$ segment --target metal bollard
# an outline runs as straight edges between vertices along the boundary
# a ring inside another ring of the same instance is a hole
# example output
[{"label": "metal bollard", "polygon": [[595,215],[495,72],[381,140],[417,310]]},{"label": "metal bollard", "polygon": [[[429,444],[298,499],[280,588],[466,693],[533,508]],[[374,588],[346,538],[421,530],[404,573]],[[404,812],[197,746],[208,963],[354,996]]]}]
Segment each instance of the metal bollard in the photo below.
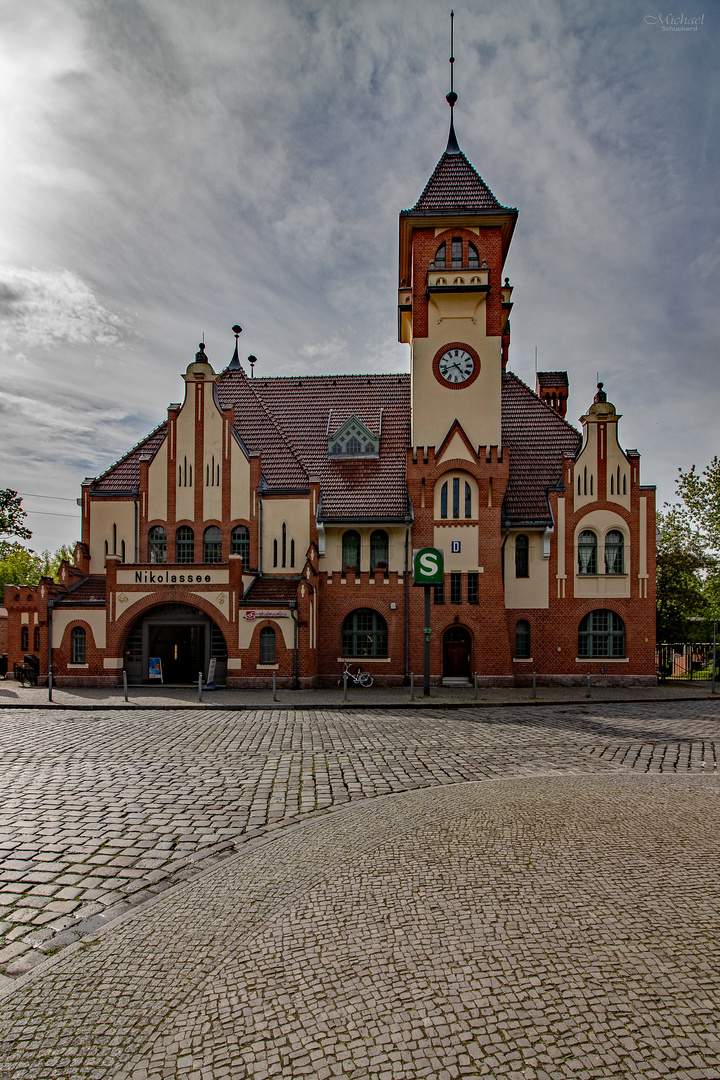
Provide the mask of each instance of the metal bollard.
[{"label": "metal bollard", "polygon": [[198,699],[201,703],[203,699],[202,695],[203,681],[203,676],[202,672],[199,672],[198,681]]},{"label": "metal bollard", "polygon": [[51,671],[48,675],[48,701],[51,702],[53,701],[52,692],[53,694],[53,679]]},{"label": "metal bollard", "polygon": [[477,671],[474,674],[474,700],[477,701],[478,695],[478,690]]},{"label": "metal bollard", "polygon": [[347,695],[348,673],[344,671],[343,676],[343,701],[347,701]]},{"label": "metal bollard", "polygon": [[591,675],[588,671],[587,676],[587,688],[586,695],[589,699],[591,696]]},{"label": "metal bollard", "polygon": [[127,673],[124,669],[123,674],[123,681],[124,695],[124,699],[127,704],[128,700],[128,688]]},{"label": "metal bollard", "polygon": [[273,702],[277,702],[277,673],[273,670],[272,681],[272,685],[273,691],[272,698]]},{"label": "metal bollard", "polygon": [[532,698],[536,698],[537,694],[536,693],[536,672],[533,672],[532,681]]},{"label": "metal bollard", "polygon": [[411,702],[415,700],[414,695],[414,673],[410,672],[410,700]]}]

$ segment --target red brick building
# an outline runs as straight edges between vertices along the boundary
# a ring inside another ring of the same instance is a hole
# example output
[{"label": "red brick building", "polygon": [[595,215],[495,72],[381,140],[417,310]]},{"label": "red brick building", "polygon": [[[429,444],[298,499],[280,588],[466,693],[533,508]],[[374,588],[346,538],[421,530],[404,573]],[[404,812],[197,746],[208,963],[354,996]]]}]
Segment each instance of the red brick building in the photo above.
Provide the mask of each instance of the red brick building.
[{"label": "red brick building", "polygon": [[445,551],[445,582],[433,590],[431,679],[505,684],[582,681],[588,671],[617,683],[654,683],[655,567],[654,488],[640,485],[639,453],[620,448],[617,413],[600,386],[577,431],[566,420],[567,372],[539,372],[535,393],[508,369],[512,288],[502,271],[518,212],[501,205],[458,147],[452,125],[448,145],[415,207],[400,214],[398,314],[400,340],[410,345],[411,374],[250,378],[235,355],[228,368],[216,374],[202,346],[185,371],[183,404],[170,404],[165,421],[103,474],[82,484],[83,536],[71,564],[62,567],[60,584],[6,589],[10,664],[35,649],[44,682],[51,667],[56,685],[111,685],[122,681],[188,683],[214,669],[214,683],[240,687],[270,684],[308,686],[337,682],[347,659],[370,671],[378,683],[398,684],[423,670],[423,593],[410,582],[412,550],[429,545]]}]

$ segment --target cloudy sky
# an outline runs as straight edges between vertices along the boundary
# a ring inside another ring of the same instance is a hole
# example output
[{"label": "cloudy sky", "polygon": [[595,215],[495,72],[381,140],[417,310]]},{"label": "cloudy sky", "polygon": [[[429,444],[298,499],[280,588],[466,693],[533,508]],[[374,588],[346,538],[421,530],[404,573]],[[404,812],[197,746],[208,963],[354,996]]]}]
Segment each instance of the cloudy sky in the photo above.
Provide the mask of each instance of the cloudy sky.
[{"label": "cloudy sky", "polygon": [[[210,361],[221,370],[233,355],[232,323],[242,324],[241,356],[258,355],[257,374],[408,371],[408,348],[396,342],[397,213],[416,201],[446,144],[450,6],[432,0],[203,0],[4,0],[0,41],[0,206],[0,485],[24,491],[35,548],[53,547],[78,537],[80,481],[100,473],[163,418],[168,402],[181,400],[181,375],[204,333]],[[456,128],[461,147],[502,203],[521,210],[506,270],[515,286],[510,367],[532,384],[536,346],[540,368],[569,370],[573,421],[591,402],[598,371],[620,413],[622,443],[642,452],[642,482],[658,484],[660,501],[673,498],[676,467],[702,466],[718,451],[720,303],[720,3],[684,0],[682,10],[656,9],[646,0],[513,0],[455,0]]]}]

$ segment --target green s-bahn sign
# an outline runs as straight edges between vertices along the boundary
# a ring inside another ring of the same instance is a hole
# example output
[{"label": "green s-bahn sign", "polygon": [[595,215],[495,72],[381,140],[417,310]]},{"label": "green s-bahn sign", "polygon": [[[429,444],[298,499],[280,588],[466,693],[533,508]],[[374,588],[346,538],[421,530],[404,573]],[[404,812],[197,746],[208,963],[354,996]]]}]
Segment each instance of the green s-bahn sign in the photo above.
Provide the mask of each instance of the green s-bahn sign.
[{"label": "green s-bahn sign", "polygon": [[442,584],[444,579],[444,555],[442,550],[430,547],[413,550],[413,586],[421,586]]}]

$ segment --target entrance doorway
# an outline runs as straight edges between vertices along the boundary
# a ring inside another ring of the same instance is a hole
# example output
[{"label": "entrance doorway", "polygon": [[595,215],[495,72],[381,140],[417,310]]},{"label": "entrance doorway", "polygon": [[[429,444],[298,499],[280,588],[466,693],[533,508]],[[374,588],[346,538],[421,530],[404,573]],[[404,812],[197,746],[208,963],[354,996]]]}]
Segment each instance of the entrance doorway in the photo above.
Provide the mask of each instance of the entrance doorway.
[{"label": "entrance doorway", "polygon": [[[214,685],[225,685],[227,669],[227,648],[223,634],[211,618],[199,609],[183,604],[170,604],[153,609],[141,617],[133,626],[127,638],[124,655],[124,664],[129,684],[196,684],[200,671],[207,679],[211,660],[215,660]],[[161,672],[163,679],[150,677],[151,666],[154,672]]]},{"label": "entrance doorway", "polygon": [[444,632],[443,641],[443,680],[456,680],[469,681],[471,674],[472,643],[469,631],[461,626],[453,626]]}]

